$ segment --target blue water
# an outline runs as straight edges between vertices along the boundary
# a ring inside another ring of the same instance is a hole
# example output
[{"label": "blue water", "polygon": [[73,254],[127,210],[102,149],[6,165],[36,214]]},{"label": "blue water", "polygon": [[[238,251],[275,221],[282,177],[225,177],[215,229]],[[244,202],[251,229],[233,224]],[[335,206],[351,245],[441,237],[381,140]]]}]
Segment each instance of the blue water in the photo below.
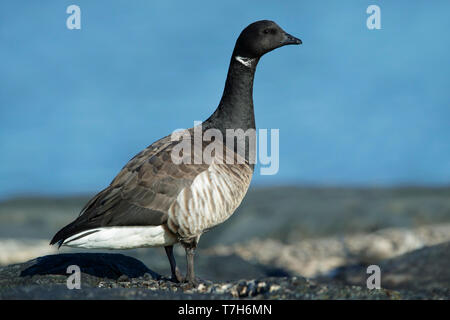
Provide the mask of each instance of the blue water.
[{"label": "blue water", "polygon": [[[0,12],[0,196],[27,193],[60,194],[95,191],[107,185],[128,159],[150,143],[177,128],[191,127],[194,120],[204,120],[213,112],[221,96],[229,60],[235,40],[242,28],[255,20],[268,19],[276,21],[287,31],[303,40],[303,46],[281,48],[262,58],[257,71],[254,92],[256,119],[258,128],[280,128],[280,171],[274,176],[255,175],[254,183],[260,185],[289,183],[386,185],[407,184],[448,184],[450,180],[450,36],[449,1],[357,1],[147,1],[55,1],[23,1],[1,0]],[[66,8],[73,3],[81,7],[81,30],[67,30],[66,25]],[[372,3],[381,7],[381,30],[368,30],[366,9]]]}]

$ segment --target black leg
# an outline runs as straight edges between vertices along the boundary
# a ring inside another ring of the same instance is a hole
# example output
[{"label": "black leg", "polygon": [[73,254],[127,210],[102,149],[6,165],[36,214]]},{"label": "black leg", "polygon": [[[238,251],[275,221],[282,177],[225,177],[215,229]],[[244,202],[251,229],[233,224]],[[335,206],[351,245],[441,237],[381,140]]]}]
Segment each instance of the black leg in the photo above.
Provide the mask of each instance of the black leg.
[{"label": "black leg", "polygon": [[175,282],[182,282],[184,281],[183,277],[180,272],[176,264],[175,258],[173,254],[173,246],[164,246],[165,250],[170,263],[171,271],[171,280]]},{"label": "black leg", "polygon": [[194,266],[194,261],[195,247],[185,247],[186,252],[187,266],[187,274],[186,278],[187,282],[193,286],[197,286],[199,284],[198,283],[195,277]]},{"label": "black leg", "polygon": [[198,283],[198,282],[195,276],[194,267],[194,258],[195,252],[198,242],[200,238],[200,234],[194,238],[180,239],[180,243],[182,244],[185,249],[186,253],[187,269],[187,273],[185,281],[186,283],[187,281],[190,286],[197,287]]}]

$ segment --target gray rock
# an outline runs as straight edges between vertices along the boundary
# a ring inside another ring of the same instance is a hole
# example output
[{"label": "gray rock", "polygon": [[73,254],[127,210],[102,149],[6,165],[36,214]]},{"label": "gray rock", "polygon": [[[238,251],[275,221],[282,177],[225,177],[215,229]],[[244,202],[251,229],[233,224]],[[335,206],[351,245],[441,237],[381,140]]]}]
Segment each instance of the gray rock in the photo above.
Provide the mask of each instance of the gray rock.
[{"label": "gray rock", "polygon": [[[416,292],[419,298],[450,299],[450,241],[439,245],[429,246],[419,249],[391,259],[384,260],[378,264],[381,271],[381,287],[395,290],[406,290]],[[337,269],[332,279],[344,285],[363,285],[367,280],[366,265],[355,265],[353,266],[347,266]],[[329,283],[331,279],[323,278],[320,281],[324,283]]]}]

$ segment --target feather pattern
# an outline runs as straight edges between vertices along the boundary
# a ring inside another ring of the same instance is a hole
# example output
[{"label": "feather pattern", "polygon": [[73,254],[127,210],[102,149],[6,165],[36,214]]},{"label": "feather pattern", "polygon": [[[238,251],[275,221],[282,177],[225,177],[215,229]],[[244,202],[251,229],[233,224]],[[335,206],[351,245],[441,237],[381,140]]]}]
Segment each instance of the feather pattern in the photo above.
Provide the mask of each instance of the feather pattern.
[{"label": "feather pattern", "polygon": [[[175,164],[172,160],[171,153],[178,142],[172,141],[169,135],[151,145],[131,159],[115,178],[109,186],[92,198],[82,210],[78,218],[58,232],[50,242],[75,246],[76,242],[69,243],[70,238],[88,236],[92,239],[97,239],[105,234],[89,234],[85,231],[108,227],[167,226],[164,232],[181,239],[189,239],[200,235],[203,231],[224,221],[232,214],[244,197],[252,176],[252,167],[245,163],[245,160],[234,153],[234,160],[240,159],[240,164],[225,164],[224,156],[229,152],[223,143],[216,142],[218,147],[222,152],[213,153],[213,163],[194,164],[194,158],[199,156],[209,143],[203,142],[201,148],[195,148],[193,138],[190,142],[192,152],[188,155],[188,163]],[[193,133],[193,128],[189,131]]]}]

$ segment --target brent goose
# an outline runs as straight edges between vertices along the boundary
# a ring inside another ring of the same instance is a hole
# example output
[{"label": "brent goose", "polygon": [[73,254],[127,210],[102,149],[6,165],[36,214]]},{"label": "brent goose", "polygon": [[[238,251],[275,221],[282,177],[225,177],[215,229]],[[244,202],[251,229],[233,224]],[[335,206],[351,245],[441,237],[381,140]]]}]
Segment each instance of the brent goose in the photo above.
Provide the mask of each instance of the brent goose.
[{"label": "brent goose", "polygon": [[[107,188],[97,194],[85,205],[77,219],[60,230],[51,240],[51,244],[85,248],[119,249],[164,246],[170,263],[173,281],[185,281],[193,285],[197,284],[194,272],[194,251],[203,232],[223,222],[231,216],[245,196],[253,174],[254,165],[249,158],[254,150],[249,141],[252,134],[245,137],[245,148],[238,149],[239,139],[232,149],[228,148],[224,141],[218,141],[227,155],[231,151],[234,161],[219,161],[219,152],[213,152],[213,162],[174,162],[172,154],[179,143],[169,135],[155,142],[131,159],[119,173]],[[252,23],[243,30],[237,40],[231,59],[223,95],[215,112],[201,124],[201,132],[211,129],[219,130],[225,137],[227,129],[250,131],[255,135],[254,109],[252,96],[254,75],[258,61],[265,54],[284,45],[301,44],[301,40],[287,33],[273,21],[263,20]],[[177,243],[181,243],[185,249],[187,261],[187,274],[184,279],[176,266],[172,246]],[[208,143],[201,140],[199,149],[194,146],[194,153],[185,152],[191,160],[208,147]],[[196,126],[186,131],[195,135]]]}]

